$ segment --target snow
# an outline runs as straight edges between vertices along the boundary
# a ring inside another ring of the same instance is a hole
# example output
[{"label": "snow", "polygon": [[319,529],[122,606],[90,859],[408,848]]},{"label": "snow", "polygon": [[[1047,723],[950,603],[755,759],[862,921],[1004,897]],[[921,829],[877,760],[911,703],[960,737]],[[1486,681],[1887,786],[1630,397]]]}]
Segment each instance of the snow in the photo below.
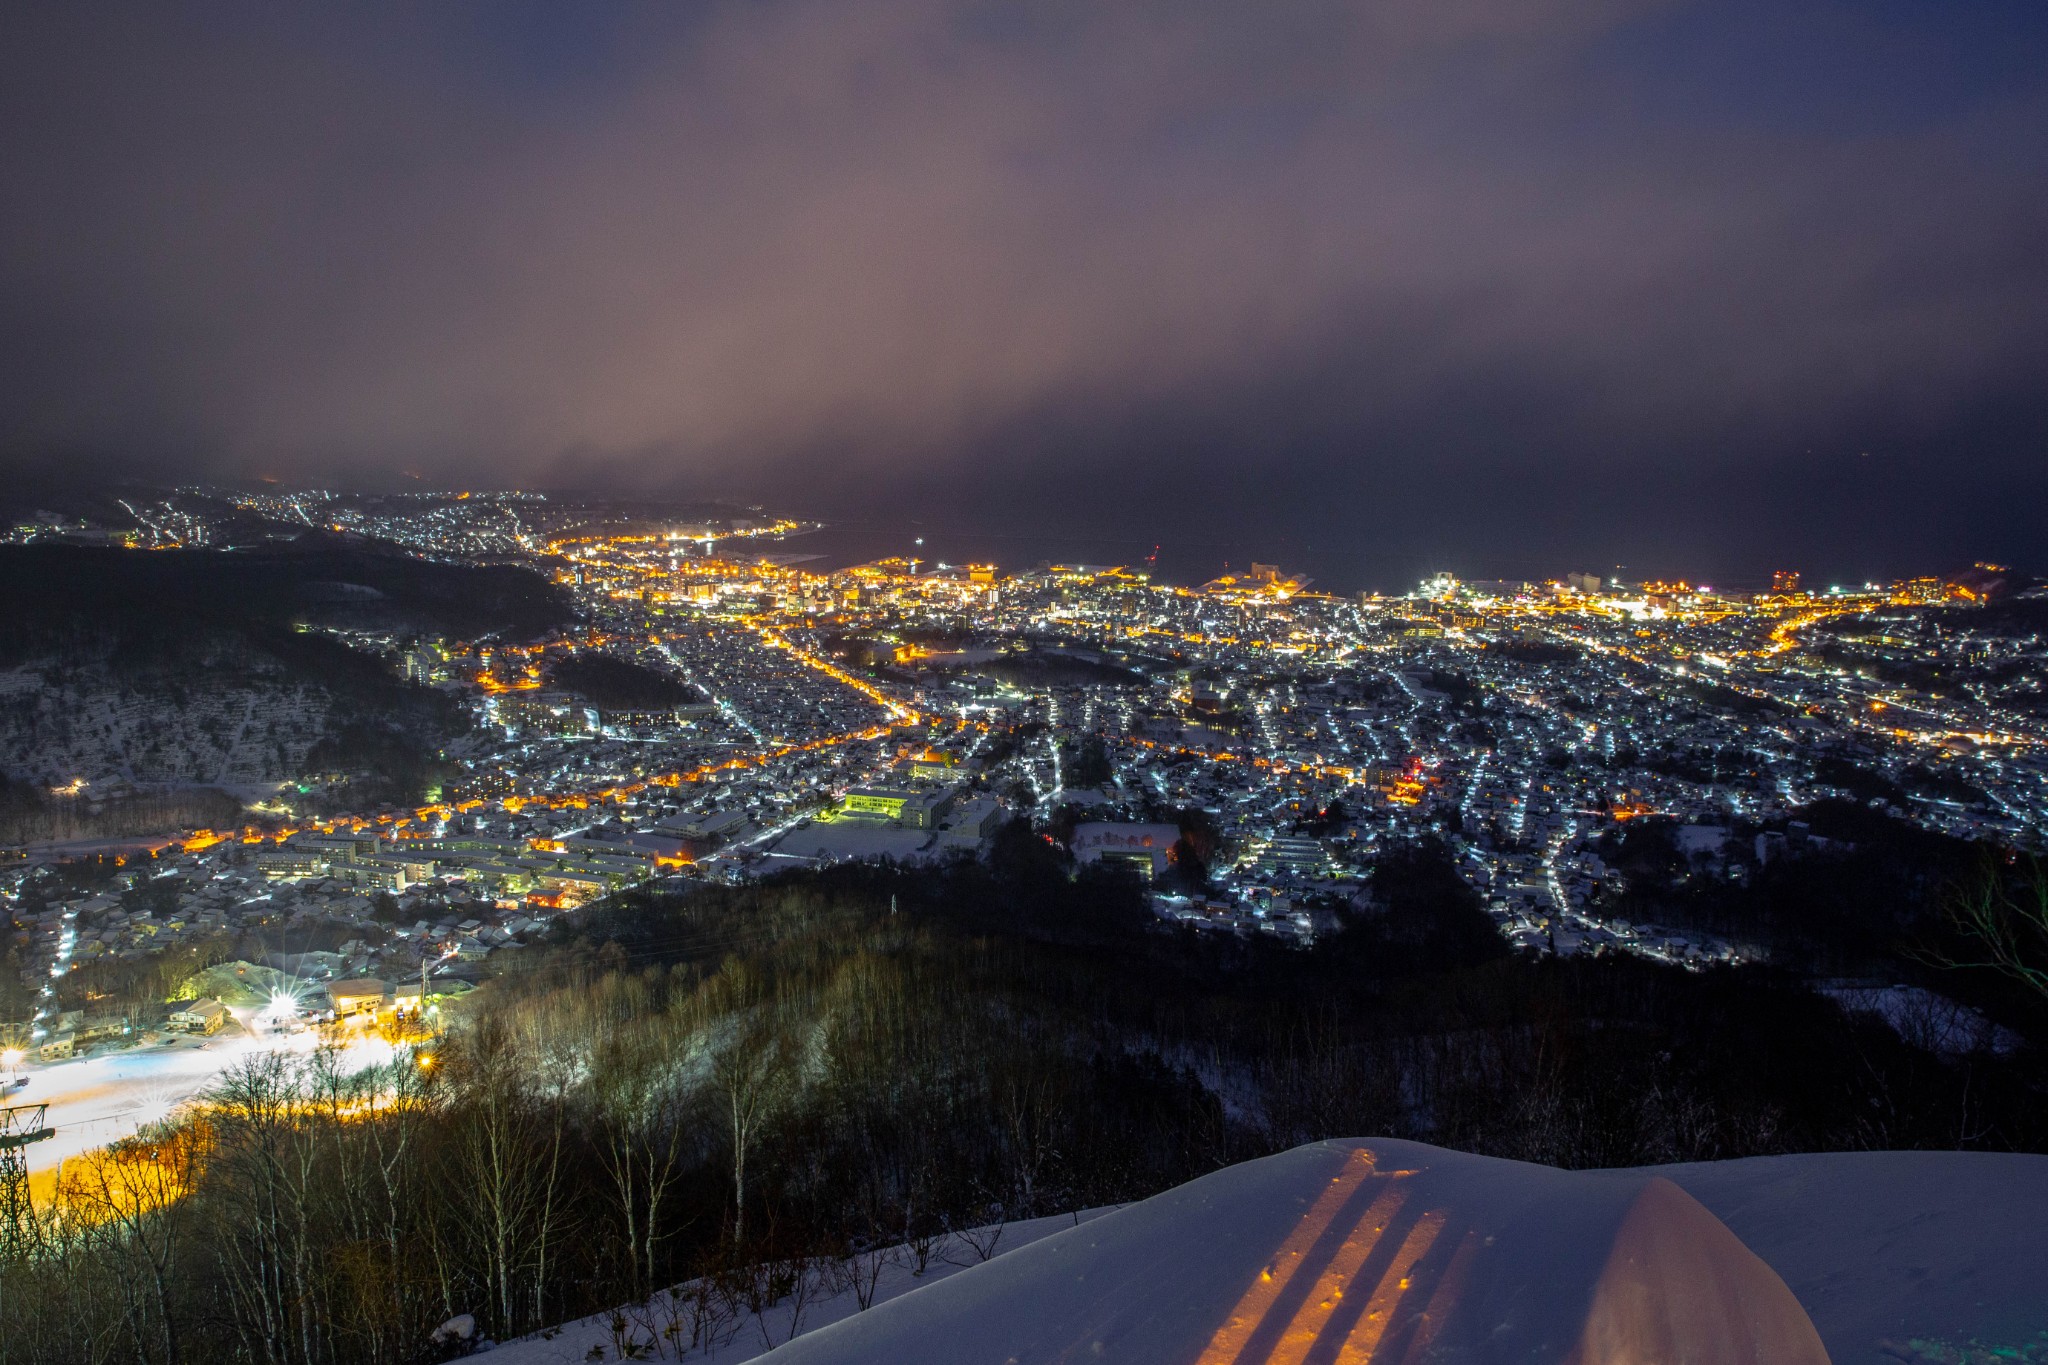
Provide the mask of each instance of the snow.
[{"label": "snow", "polygon": [[[1028,1220],[944,1238],[933,1248],[922,1275],[913,1273],[908,1251],[897,1247],[879,1268],[871,1303],[877,1306],[948,1278],[983,1262],[973,1243],[978,1242],[998,1257],[1050,1236],[1080,1227],[1115,1210],[1106,1208]],[[821,1295],[798,1311],[786,1300],[756,1321],[749,1314],[726,1325],[715,1345],[682,1353],[686,1360],[721,1365],[743,1365],[796,1336],[862,1312],[857,1295],[850,1290]],[[600,1314],[559,1326],[549,1333],[522,1338],[495,1347],[489,1354],[490,1365],[579,1365],[590,1360],[620,1360],[612,1315]],[[623,1330],[645,1341],[649,1334],[642,1323],[662,1321],[659,1301],[652,1312],[630,1310],[621,1315]],[[677,1358],[671,1350],[651,1358]]]},{"label": "snow", "polygon": [[1694,1361],[1859,1362],[1940,1358],[1936,1342],[2012,1347],[2035,1341],[2048,1313],[2048,1157],[1915,1152],[1796,1156],[1630,1170],[1567,1172],[1394,1141],[1324,1142],[1230,1168],[1040,1240],[799,1336],[768,1357],[779,1365],[912,1365],[916,1362],[1113,1360],[1142,1365],[1247,1365],[1251,1362],[1574,1360],[1582,1365],[1677,1356]]},{"label": "snow", "polygon": [[2034,1341],[2048,1320],[2048,1156],[1971,1152],[1874,1152],[1772,1157],[1665,1167],[1660,1170],[1701,1202],[1784,1278],[1810,1316],[1837,1365],[1880,1359],[1886,1343],[1901,1347],[1913,1340],[2011,1347]]},{"label": "snow", "polygon": [[1722,826],[1689,824],[1679,827],[1676,832],[1676,841],[1681,852],[1689,856],[1719,854],[1728,840],[1729,831]]},{"label": "snow", "polygon": [[206,1040],[178,1039],[150,1047],[109,1052],[87,1058],[29,1067],[30,1084],[12,1100],[16,1105],[48,1104],[47,1123],[57,1136],[26,1148],[27,1168],[32,1175],[53,1169],[63,1162],[132,1135],[138,1128],[161,1120],[215,1082],[230,1066],[260,1050],[260,1044],[246,1037],[229,1035]]},{"label": "snow", "polygon": [[333,724],[336,703],[317,687],[249,667],[246,659],[218,659],[201,687],[178,687],[160,679],[119,676],[102,664],[66,666],[61,682],[46,677],[52,661],[41,660],[0,672],[0,695],[27,699],[0,710],[0,768],[56,784],[81,776],[96,782],[114,774],[143,782],[267,785],[302,768],[307,750]]},{"label": "snow", "polygon": [[881,822],[853,819],[803,825],[791,831],[771,847],[775,855],[827,863],[849,859],[888,857],[913,862],[933,839],[932,830],[902,829]]},{"label": "snow", "polygon": [[[133,1135],[141,1128],[163,1121],[217,1082],[232,1067],[267,1051],[307,1052],[316,1042],[311,1033],[253,1035],[229,1032],[206,1039],[174,1037],[150,1046],[104,1052],[98,1055],[25,1068],[31,1082],[9,1100],[16,1106],[47,1104],[46,1124],[56,1135],[25,1148],[25,1164],[39,1198],[54,1185],[54,1173],[65,1162]],[[342,1054],[345,1070],[358,1070],[388,1061],[393,1049],[374,1038],[357,1037]]]},{"label": "snow", "polygon": [[1873,1014],[1884,1020],[1906,1043],[1941,1056],[1960,1056],[1983,1051],[2010,1053],[2020,1046],[2019,1036],[1987,1019],[1978,1011],[1926,989],[1906,984],[1880,985],[1845,983],[1819,986],[1820,993],[1836,1000],[1846,1012]]}]

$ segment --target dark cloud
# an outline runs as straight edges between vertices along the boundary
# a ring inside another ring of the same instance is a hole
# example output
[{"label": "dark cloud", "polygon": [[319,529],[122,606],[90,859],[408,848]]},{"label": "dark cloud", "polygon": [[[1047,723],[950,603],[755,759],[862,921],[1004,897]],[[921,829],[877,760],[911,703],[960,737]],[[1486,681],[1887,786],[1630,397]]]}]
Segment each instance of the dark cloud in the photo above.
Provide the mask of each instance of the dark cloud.
[{"label": "dark cloud", "polygon": [[439,477],[733,490],[833,508],[1092,515],[1205,527],[1357,526],[1431,554],[1536,558],[1602,540],[1703,553],[1787,536],[1839,557],[1887,535],[1902,553],[2034,553],[2048,533],[2010,499],[2041,482],[2048,342],[2047,76],[2010,53],[2045,52],[2038,19],[1948,31],[1911,8],[1476,1],[1099,5],[840,0],[700,7],[367,9],[15,7],[0,24],[0,117],[12,133],[0,180],[0,442],[18,458],[58,451],[164,470],[370,478],[408,467]]}]

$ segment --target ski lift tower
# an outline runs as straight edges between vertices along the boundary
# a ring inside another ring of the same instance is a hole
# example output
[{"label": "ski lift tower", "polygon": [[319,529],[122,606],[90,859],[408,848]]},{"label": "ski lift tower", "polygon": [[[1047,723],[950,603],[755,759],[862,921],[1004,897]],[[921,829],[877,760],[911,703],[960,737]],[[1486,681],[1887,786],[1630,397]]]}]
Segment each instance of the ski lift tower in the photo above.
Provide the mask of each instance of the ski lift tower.
[{"label": "ski lift tower", "polygon": [[0,1253],[17,1253],[31,1236],[33,1212],[30,1196],[25,1149],[31,1144],[54,1137],[56,1131],[46,1125],[46,1104],[0,1108]]}]

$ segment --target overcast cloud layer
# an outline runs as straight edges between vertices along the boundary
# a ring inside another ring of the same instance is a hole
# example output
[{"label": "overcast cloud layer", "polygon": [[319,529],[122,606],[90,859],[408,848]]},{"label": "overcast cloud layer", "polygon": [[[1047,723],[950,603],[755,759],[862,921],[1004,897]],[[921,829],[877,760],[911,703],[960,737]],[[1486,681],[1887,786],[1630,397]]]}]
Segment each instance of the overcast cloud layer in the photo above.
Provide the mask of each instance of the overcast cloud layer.
[{"label": "overcast cloud layer", "polygon": [[1791,554],[1900,571],[1915,557],[2048,556],[2048,75],[2037,7],[1436,0],[1004,5],[935,0],[730,5],[395,10],[11,5],[0,27],[0,448],[10,460],[152,473],[618,486],[749,495],[830,513],[881,510],[1360,536],[1498,571],[1596,551],[1712,567]]}]

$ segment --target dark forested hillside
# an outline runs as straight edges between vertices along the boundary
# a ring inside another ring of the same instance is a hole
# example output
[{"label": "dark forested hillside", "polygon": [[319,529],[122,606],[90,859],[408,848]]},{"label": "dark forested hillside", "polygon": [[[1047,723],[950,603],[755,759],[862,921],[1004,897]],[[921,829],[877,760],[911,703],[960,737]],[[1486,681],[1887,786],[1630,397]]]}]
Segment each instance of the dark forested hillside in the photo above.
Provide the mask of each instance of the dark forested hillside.
[{"label": "dark forested hillside", "polygon": [[936,1232],[1140,1197],[1226,1164],[1325,1136],[1381,1134],[1578,1167],[1809,1150],[1965,1146],[2039,1148],[2048,1125],[2038,1052],[1936,1058],[1789,980],[1755,969],[1690,972],[1629,957],[1536,959],[1507,955],[1435,846],[1393,854],[1374,911],[1314,952],[1170,930],[1150,918],[1137,882],[1072,867],[1022,824],[1006,831],[992,861],[921,870],[855,865],[761,884],[617,897],[487,981],[423,1048],[431,1060],[346,1081],[322,1061],[267,1054],[229,1077],[206,1110],[74,1172],[71,1198],[105,1209],[163,1187],[177,1194],[157,1218],[113,1221],[92,1238],[54,1239],[43,1258],[0,1263],[0,1360],[86,1360],[92,1331],[179,1342],[186,1358],[264,1360],[264,1333],[283,1334],[289,1360],[420,1360],[434,1323],[469,1312],[497,1339],[692,1282],[675,1323],[681,1339],[788,1294],[808,1266],[846,1268],[875,1246],[929,1247]]},{"label": "dark forested hillside", "polygon": [[213,787],[189,787],[124,794],[101,802],[54,796],[37,784],[15,780],[0,771],[0,845],[115,838],[202,827],[220,828],[233,825],[242,815],[243,802]]},{"label": "dark forested hillside", "polygon": [[0,842],[155,832],[183,822],[149,823],[150,803],[102,799],[111,778],[158,788],[245,787],[290,782],[319,788],[310,799],[361,806],[414,801],[432,786],[436,751],[467,724],[459,706],[440,693],[401,680],[389,661],[308,627],[350,629],[383,635],[530,636],[571,618],[566,602],[552,585],[524,569],[445,566],[318,536],[265,551],[138,551],[55,546],[0,548],[0,769],[37,787],[88,783],[82,797],[16,800],[0,813]]},{"label": "dark forested hillside", "polygon": [[552,684],[575,693],[602,709],[657,710],[703,700],[702,693],[672,677],[616,656],[598,653],[577,653],[555,660],[548,665],[548,679]]},{"label": "dark forested hillside", "polygon": [[556,587],[526,569],[446,565],[316,534],[284,546],[249,551],[190,550],[150,552],[54,545],[0,546],[0,615],[10,626],[0,637],[0,665],[76,648],[111,645],[114,658],[139,664],[182,659],[197,643],[218,632],[259,635],[267,643],[298,622],[472,638],[493,634],[525,639],[573,618],[567,601]]}]

